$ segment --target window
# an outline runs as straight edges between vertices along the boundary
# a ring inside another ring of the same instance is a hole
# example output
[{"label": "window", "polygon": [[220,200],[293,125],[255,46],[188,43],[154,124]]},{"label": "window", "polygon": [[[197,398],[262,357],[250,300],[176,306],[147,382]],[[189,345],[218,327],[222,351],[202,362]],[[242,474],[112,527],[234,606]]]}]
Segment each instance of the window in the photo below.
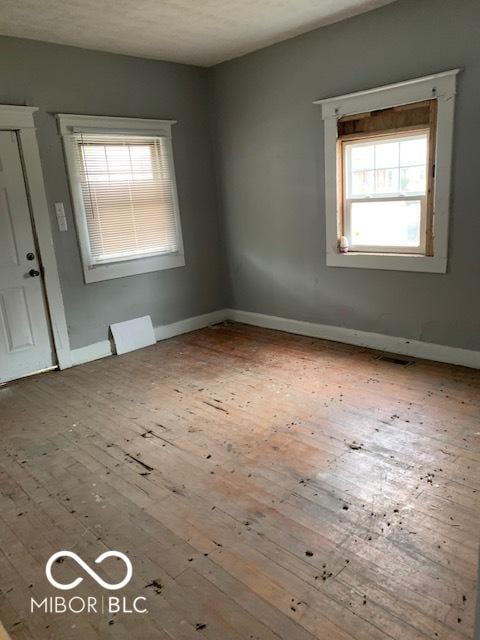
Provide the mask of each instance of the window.
[{"label": "window", "polygon": [[420,271],[446,272],[447,261],[450,169],[456,70],[368,91],[320,101],[325,123],[325,157],[327,248],[327,265]]},{"label": "window", "polygon": [[411,129],[403,127],[395,116],[406,114],[408,109],[397,110],[387,109],[376,114],[376,119],[381,115],[389,130],[397,119],[397,129],[383,134],[382,129],[343,135],[341,126],[345,121],[339,123],[338,143],[340,147],[341,195],[342,199],[340,204],[343,214],[340,224],[341,235],[347,238],[349,251],[360,252],[395,253],[429,255],[432,250],[432,226],[431,222],[432,200],[427,177],[433,176],[433,145],[436,120],[435,115],[435,101],[423,107],[409,107],[408,112],[417,111],[426,123]]},{"label": "window", "polygon": [[184,265],[170,133],[171,122],[145,121],[117,118],[98,118],[86,116],[60,116],[59,120],[64,141],[86,283],[96,281]]}]

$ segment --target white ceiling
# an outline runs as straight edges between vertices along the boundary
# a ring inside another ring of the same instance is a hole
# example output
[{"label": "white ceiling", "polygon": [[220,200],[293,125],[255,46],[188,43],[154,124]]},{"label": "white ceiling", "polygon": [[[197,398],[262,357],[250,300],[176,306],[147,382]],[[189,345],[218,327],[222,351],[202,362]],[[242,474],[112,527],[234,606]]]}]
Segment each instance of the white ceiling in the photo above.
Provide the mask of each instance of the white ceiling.
[{"label": "white ceiling", "polygon": [[388,4],[395,0],[0,0],[0,34],[58,43],[143,57],[208,66],[227,60],[324,25]]}]

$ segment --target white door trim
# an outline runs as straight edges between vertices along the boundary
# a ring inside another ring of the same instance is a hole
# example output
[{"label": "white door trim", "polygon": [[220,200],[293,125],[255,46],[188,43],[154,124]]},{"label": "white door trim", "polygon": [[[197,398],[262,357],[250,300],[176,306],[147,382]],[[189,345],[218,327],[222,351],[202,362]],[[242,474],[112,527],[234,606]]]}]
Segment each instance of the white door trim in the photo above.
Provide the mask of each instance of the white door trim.
[{"label": "white door trim", "polygon": [[51,230],[49,212],[45,189],[33,114],[39,109],[34,107],[7,105],[0,105],[0,129],[17,131],[19,147],[25,178],[26,188],[32,215],[35,233],[44,273],[43,278],[51,328],[58,364],[61,369],[72,366],[72,361],[66,319]]}]

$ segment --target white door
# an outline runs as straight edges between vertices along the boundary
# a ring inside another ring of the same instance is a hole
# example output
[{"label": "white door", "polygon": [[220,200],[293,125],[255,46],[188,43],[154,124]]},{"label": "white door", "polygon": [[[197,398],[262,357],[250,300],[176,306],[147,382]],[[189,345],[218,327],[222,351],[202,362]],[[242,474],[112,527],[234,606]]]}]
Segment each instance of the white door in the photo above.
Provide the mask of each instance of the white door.
[{"label": "white door", "polygon": [[0,383],[27,375],[52,366],[54,362],[54,357],[37,251],[35,244],[30,213],[16,133],[12,131],[0,131]]}]

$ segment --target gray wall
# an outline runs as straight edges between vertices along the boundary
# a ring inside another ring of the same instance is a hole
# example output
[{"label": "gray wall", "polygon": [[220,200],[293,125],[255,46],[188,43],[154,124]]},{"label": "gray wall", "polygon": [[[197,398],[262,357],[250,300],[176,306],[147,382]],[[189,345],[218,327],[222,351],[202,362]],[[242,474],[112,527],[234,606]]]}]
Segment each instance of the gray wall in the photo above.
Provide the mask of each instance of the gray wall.
[{"label": "gray wall", "polygon": [[[110,323],[150,313],[155,326],[224,307],[218,218],[212,168],[212,154],[209,112],[210,100],[205,69],[109,54],[25,40],[0,37],[0,104],[23,104],[41,107],[35,117],[38,128],[40,150],[48,198],[51,210],[55,244],[72,348],[80,347],[107,338]],[[173,141],[186,259],[186,267],[88,284],[84,284],[72,213],[61,143],[53,114],[60,112],[84,114],[177,119],[178,123],[173,129]],[[56,200],[65,202],[69,227],[68,233],[59,232],[53,216],[53,204]]]},{"label": "gray wall", "polygon": [[[479,242],[480,222],[477,188],[479,174],[480,5],[479,1],[399,0],[389,6],[275,45],[208,70],[0,36],[0,103],[38,105],[39,140],[72,348],[106,339],[110,323],[150,313],[155,324],[162,324],[227,306],[270,314],[480,350]],[[325,267],[323,137],[320,109],[311,104],[314,99],[350,92],[457,67],[465,68],[459,79],[455,137],[449,272],[445,275]],[[180,268],[85,285],[83,280],[61,144],[53,114],[59,112],[178,119],[174,131],[174,148],[187,266]],[[69,232],[59,233],[53,215],[53,202],[66,202]]]},{"label": "gray wall", "polygon": [[[218,172],[229,267],[230,305],[241,309],[480,350],[480,209],[478,193],[480,170],[480,115],[479,106],[480,76],[480,2],[476,0],[400,0],[389,6],[278,44],[214,68],[212,81],[216,104]],[[351,92],[454,68],[465,67],[459,79],[455,138],[449,272],[445,275],[325,267],[325,253],[323,135],[320,108],[312,105],[312,100]]]}]

